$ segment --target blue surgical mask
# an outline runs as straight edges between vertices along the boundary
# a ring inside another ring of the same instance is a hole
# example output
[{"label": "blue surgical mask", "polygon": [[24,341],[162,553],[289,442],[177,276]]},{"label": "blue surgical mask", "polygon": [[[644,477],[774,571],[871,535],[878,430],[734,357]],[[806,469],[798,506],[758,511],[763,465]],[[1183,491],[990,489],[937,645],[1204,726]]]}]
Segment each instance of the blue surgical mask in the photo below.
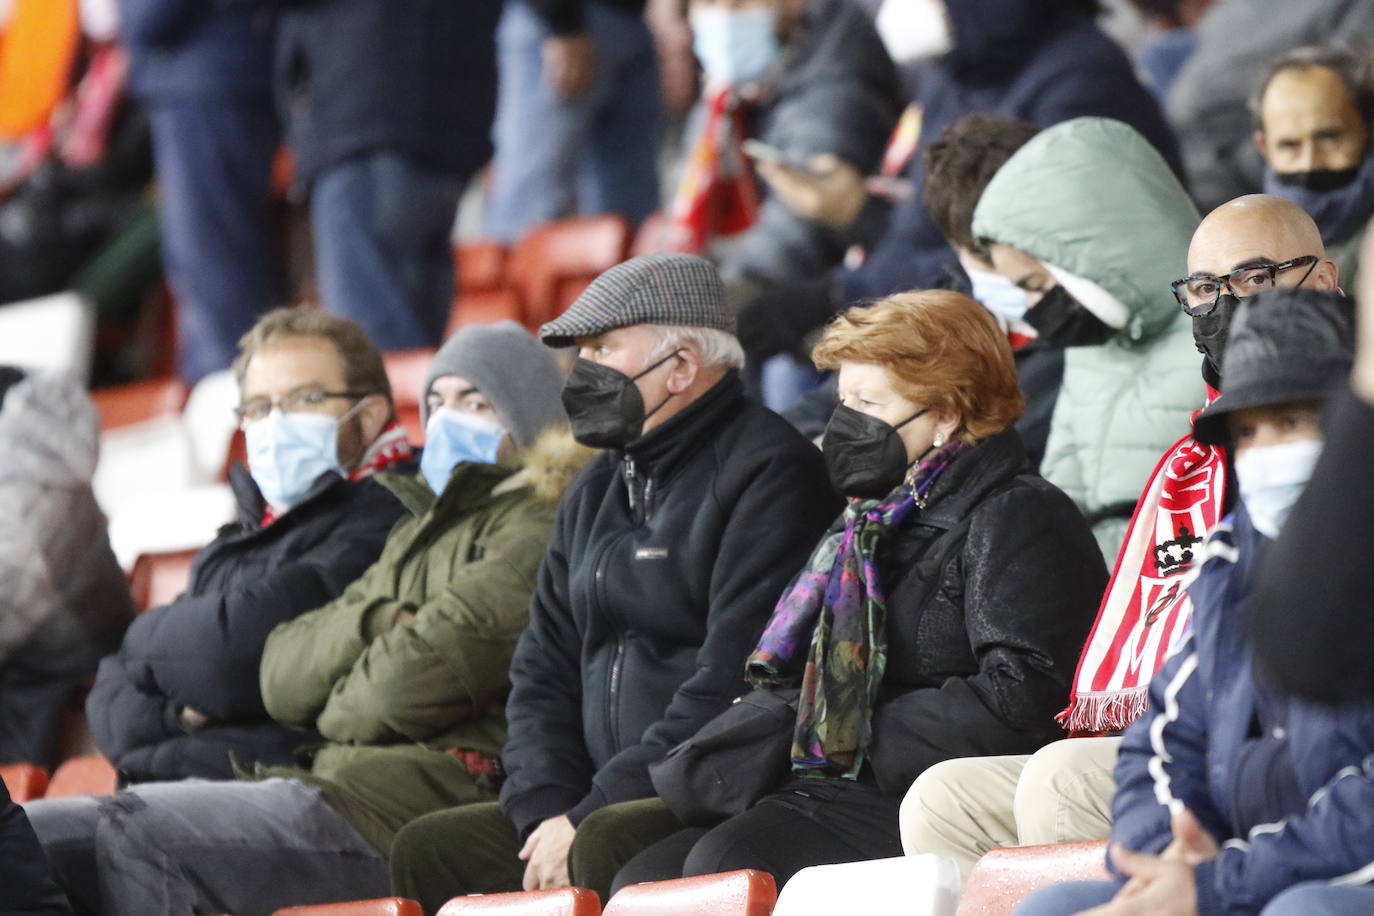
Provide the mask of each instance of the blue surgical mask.
[{"label": "blue surgical mask", "polygon": [[338,425],[354,411],[338,418],[325,414],[290,412],[273,409],[266,417],[245,427],[247,457],[251,474],[267,502],[277,510],[286,511],[301,501],[314,483],[322,474],[332,471],[342,475],[343,471],[338,455]]},{"label": "blue surgical mask", "polygon": [[713,8],[692,10],[689,19],[693,34],[693,48],[709,83],[720,86],[740,87],[759,82],[767,75],[780,53],[780,45],[775,32],[775,17],[772,10],[763,8],[734,9]]},{"label": "blue surgical mask", "polygon": [[969,268],[965,268],[972,286],[971,296],[994,314],[1008,321],[1023,321],[1027,310],[1026,292],[999,273]]},{"label": "blue surgical mask", "polygon": [[1272,540],[1277,537],[1290,512],[1309,480],[1322,450],[1322,441],[1311,440],[1248,448],[1235,459],[1235,469],[1243,502],[1255,529]]},{"label": "blue surgical mask", "polygon": [[444,407],[433,411],[426,425],[426,440],[420,463],[421,472],[425,480],[436,494],[443,491],[455,467],[462,462],[496,463],[506,430],[499,424],[466,412]]}]

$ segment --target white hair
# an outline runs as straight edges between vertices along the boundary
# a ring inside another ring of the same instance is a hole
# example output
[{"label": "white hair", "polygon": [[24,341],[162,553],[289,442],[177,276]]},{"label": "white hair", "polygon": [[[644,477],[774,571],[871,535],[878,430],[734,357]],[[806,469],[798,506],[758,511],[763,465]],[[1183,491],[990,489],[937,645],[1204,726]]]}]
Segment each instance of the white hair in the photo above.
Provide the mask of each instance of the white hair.
[{"label": "white hair", "polygon": [[714,328],[656,324],[650,326],[660,340],[646,360],[646,366],[652,365],[678,349],[684,348],[693,350],[701,359],[704,368],[742,369],[745,361],[743,350],[737,336]]}]

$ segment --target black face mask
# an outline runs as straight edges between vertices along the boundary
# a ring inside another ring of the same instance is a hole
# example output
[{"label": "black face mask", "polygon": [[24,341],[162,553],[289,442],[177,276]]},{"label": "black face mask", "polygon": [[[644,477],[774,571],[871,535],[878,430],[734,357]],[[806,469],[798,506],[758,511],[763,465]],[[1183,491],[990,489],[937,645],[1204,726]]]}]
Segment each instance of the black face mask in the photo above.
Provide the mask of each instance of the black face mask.
[{"label": "black face mask", "polygon": [[1229,293],[1224,293],[1219,296],[1216,306],[1209,315],[1192,318],[1192,326],[1196,349],[1207,357],[1216,371],[1220,373],[1223,355],[1230,323],[1239,303],[1239,298]]},{"label": "black face mask", "polygon": [[1049,344],[1060,347],[1090,346],[1103,344],[1112,337],[1115,331],[1070,295],[1062,285],[1056,285],[1044,293],[1039,302],[1027,311],[1025,321],[1036,329],[1040,339]]},{"label": "black face mask", "polygon": [[674,351],[633,377],[628,376],[618,370],[579,357],[562,390],[561,397],[575,440],[588,447],[620,449],[641,435],[645,421],[665,405],[672,394],[646,415],[642,396],[634,382],[676,356],[681,351]]},{"label": "black face mask", "polygon": [[1279,184],[1291,187],[1297,187],[1318,192],[1329,192],[1343,188],[1351,184],[1359,174],[1361,168],[1357,165],[1343,170],[1314,170],[1285,173],[1275,173],[1274,176]]},{"label": "black face mask", "polygon": [[926,413],[924,408],[896,426],[841,404],[834,411],[825,431],[822,448],[832,485],[842,496],[866,499],[880,499],[900,486],[911,463],[907,459],[906,447],[897,430]]}]

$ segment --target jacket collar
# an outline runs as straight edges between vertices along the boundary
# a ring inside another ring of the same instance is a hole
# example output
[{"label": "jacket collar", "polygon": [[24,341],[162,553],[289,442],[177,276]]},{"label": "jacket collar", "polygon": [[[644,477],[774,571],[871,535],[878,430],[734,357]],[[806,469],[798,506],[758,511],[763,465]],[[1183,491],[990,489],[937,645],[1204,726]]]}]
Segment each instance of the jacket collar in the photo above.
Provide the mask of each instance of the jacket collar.
[{"label": "jacket collar", "polygon": [[[240,464],[231,466],[229,483],[237,505],[240,524],[249,529],[262,528],[266,502],[247,468]],[[348,483],[337,472],[329,471],[320,475],[300,502],[277,518],[282,518],[323,497],[325,493]]]},{"label": "jacket collar", "polygon": [[631,461],[642,474],[660,477],[711,438],[710,433],[725,415],[737,410],[744,398],[743,387],[737,371],[731,370],[715,385],[682,411],[659,427],[631,442],[624,451],[623,457]]},{"label": "jacket collar", "polygon": [[935,483],[929,495],[926,509],[915,517],[919,523],[948,528],[960,523],[989,492],[1020,475],[1030,472],[1027,456],[1019,435],[1012,427],[982,441],[956,458]]},{"label": "jacket collar", "polygon": [[489,501],[495,488],[520,469],[519,461],[499,464],[476,462],[461,462],[456,466],[442,492],[436,495],[427,483],[417,475],[385,472],[377,475],[377,480],[389,489],[415,518],[419,518],[432,511],[446,516],[461,514]]}]

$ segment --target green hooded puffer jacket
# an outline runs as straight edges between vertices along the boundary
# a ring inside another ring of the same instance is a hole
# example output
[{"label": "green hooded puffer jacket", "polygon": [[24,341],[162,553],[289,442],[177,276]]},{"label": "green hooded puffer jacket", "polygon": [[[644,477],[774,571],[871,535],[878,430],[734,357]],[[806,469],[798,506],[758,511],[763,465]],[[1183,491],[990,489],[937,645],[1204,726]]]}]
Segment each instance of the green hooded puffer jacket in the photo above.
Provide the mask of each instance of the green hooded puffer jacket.
[{"label": "green hooded puffer jacket", "polygon": [[249,777],[282,776],[321,785],[327,801],[384,854],[397,830],[414,817],[450,806],[494,799],[494,787],[473,779],[450,748],[498,756],[507,737],[502,705],[509,688],[508,670],[515,644],[526,625],[531,596],[562,491],[592,452],[574,443],[566,430],[547,431],[512,464],[460,463],[438,497],[419,476],[378,475],[410,511],[394,528],[379,559],[334,602],[277,627],[267,641],[259,673],[266,710],[279,722],[321,734],[328,744],[301,749],[310,769],[260,768]]},{"label": "green hooded puffer jacket", "polygon": [[1080,117],[1046,129],[1021,148],[998,172],[978,202],[972,227],[977,238],[1018,248],[1042,262],[1098,284],[1124,305],[1129,313],[1124,325],[1105,345],[1066,348],[1064,375],[1040,472],[1065,491],[1094,523],[1094,533],[1110,567],[1115,561],[1132,508],[1163,452],[1189,431],[1189,413],[1205,403],[1205,387],[1200,374],[1201,358],[1194,345],[1190,320],[1178,307],[1168,284],[1186,273],[1186,252],[1199,220],[1197,210],[1161,156],[1136,131],[1120,121]]}]

